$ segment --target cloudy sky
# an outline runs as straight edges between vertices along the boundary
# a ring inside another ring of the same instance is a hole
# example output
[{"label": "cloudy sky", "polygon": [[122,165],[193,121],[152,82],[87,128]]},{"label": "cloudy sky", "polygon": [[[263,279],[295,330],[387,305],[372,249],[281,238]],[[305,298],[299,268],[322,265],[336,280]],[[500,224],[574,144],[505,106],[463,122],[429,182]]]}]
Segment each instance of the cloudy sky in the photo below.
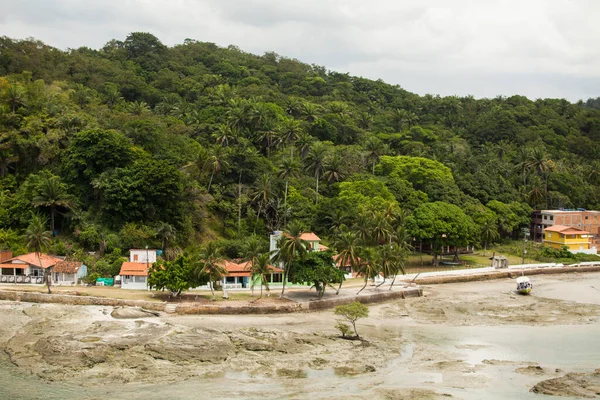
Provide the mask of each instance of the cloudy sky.
[{"label": "cloudy sky", "polygon": [[393,83],[418,94],[471,95],[478,97],[519,94],[534,98],[554,97],[575,100],[600,96],[600,46],[596,43],[600,33],[600,1],[588,0],[239,0],[0,0],[0,34],[15,38],[34,37],[62,49],[84,46],[99,48],[111,38],[123,40],[131,31],[151,32],[167,45],[181,43],[187,38],[210,42],[223,46],[234,44],[243,50],[258,54],[270,51],[308,63],[322,65],[329,69]]}]

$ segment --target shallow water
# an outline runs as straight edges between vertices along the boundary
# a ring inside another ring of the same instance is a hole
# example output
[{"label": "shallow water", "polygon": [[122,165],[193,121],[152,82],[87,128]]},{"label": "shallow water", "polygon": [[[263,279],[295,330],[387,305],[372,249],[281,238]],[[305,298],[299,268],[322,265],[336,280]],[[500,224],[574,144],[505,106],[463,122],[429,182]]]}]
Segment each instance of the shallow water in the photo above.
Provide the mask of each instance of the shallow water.
[{"label": "shallow water", "polygon": [[[23,373],[4,358],[0,358],[0,399],[105,399],[109,398],[144,399],[195,399],[209,396],[214,399],[237,398],[277,398],[288,397],[335,398],[349,395],[373,397],[372,388],[402,391],[407,388],[424,388],[466,399],[480,399],[543,398],[528,391],[541,377],[523,376],[514,371],[519,365],[495,365],[483,364],[483,360],[508,360],[522,362],[534,362],[546,369],[560,369],[566,372],[590,372],[600,365],[600,347],[596,344],[600,333],[600,323],[585,325],[532,327],[526,326],[463,326],[453,327],[437,325],[425,326],[406,326],[398,332],[409,344],[403,344],[401,356],[391,362],[389,366],[376,372],[352,377],[338,376],[331,369],[307,371],[307,378],[299,379],[268,378],[241,373],[228,373],[223,376],[206,379],[196,379],[174,384],[150,385],[118,385],[102,387],[85,388],[63,383],[47,383],[34,376]],[[451,355],[449,361],[462,360],[468,365],[481,368],[476,374],[463,373],[465,379],[476,378],[484,381],[482,388],[457,385],[455,379],[451,382],[445,382],[446,371],[414,371],[410,361],[415,346],[411,343],[434,346]]]}]

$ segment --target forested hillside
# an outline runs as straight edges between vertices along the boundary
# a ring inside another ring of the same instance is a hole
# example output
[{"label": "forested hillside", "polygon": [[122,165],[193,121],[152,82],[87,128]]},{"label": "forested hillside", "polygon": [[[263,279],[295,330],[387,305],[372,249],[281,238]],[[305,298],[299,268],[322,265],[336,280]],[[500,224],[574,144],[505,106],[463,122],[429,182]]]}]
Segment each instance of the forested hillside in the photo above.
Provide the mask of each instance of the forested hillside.
[{"label": "forested hillside", "polygon": [[163,248],[170,255],[218,238],[229,257],[241,256],[241,242],[254,233],[262,237],[294,220],[332,242],[345,226],[377,245],[403,233],[405,243],[415,243],[415,239],[436,242],[442,233],[448,243],[481,245],[502,237],[518,236],[521,227],[528,225],[531,209],[567,207],[600,208],[600,113],[597,99],[573,104],[563,99],[531,100],[521,96],[491,98],[418,96],[393,85],[336,72],[271,53],[255,56],[232,46],[225,48],[191,39],[169,48],[149,33],[131,33],[124,41],[112,40],[99,50],[84,48],[62,51],[33,40],[0,39],[0,247],[25,252],[27,241],[22,237],[33,220],[47,219],[46,228],[55,232],[50,251],[57,255],[97,252],[106,271],[123,249],[146,246]]}]

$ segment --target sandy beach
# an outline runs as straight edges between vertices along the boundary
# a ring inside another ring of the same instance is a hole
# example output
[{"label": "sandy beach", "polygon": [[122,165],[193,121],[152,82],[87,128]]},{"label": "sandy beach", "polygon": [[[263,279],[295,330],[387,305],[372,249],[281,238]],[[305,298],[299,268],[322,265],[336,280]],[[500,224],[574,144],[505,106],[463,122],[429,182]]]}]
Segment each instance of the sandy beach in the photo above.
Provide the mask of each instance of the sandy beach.
[{"label": "sandy beach", "polygon": [[278,315],[183,316],[162,314],[157,317],[113,318],[113,307],[0,302],[0,398],[68,398],[198,398],[199,393],[210,393],[210,398],[297,398],[476,399],[543,398],[541,393],[577,397],[593,397],[600,392],[600,347],[596,344],[600,333],[600,273],[548,275],[531,278],[535,288],[531,296],[517,295],[513,279],[426,286],[424,297],[393,301],[370,306],[370,318],[359,321],[359,330],[365,341],[342,340],[334,328],[336,319],[332,311]]}]

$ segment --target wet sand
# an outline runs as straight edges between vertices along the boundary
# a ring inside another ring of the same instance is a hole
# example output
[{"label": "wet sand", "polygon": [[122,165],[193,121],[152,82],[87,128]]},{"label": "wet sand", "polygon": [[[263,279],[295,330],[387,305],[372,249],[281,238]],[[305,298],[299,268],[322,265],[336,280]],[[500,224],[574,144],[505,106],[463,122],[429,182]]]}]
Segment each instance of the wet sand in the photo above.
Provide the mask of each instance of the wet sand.
[{"label": "wet sand", "polygon": [[191,316],[162,315],[156,318],[114,319],[112,307],[0,302],[0,348],[6,356],[0,357],[0,398],[165,398],[197,398],[201,392],[213,398],[340,398],[436,399],[446,398],[477,399],[542,398],[541,393],[576,395],[595,393],[595,370],[600,364],[600,347],[596,344],[600,333],[600,290],[600,273],[533,277],[534,296],[521,296],[514,292],[515,280],[435,285],[424,288],[425,296],[370,306],[371,316],[357,323],[364,342],[339,339],[334,328],[336,319],[331,311],[283,315]]}]

